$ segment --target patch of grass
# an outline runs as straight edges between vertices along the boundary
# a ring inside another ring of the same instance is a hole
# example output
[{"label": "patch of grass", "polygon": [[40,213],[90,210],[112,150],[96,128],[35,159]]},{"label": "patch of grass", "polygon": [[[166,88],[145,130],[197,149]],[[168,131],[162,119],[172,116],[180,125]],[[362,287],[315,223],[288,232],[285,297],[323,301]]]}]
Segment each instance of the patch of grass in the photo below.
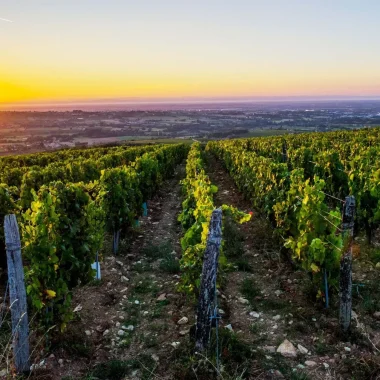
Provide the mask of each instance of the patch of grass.
[{"label": "patch of grass", "polygon": [[349,378],[353,380],[370,379],[376,379],[380,378],[380,357],[372,355],[366,354],[359,357],[351,356],[343,360],[340,367],[340,373],[345,375]]},{"label": "patch of grass", "polygon": [[253,334],[257,334],[260,330],[260,326],[256,323],[252,323],[249,328],[250,332]]},{"label": "patch of grass", "polygon": [[253,305],[256,303],[255,298],[261,295],[261,293],[258,287],[253,279],[247,278],[248,279],[244,279],[243,283],[241,284],[240,291],[244,298],[245,298]]},{"label": "patch of grass", "polygon": [[238,271],[247,272],[249,273],[253,271],[253,269],[251,265],[249,263],[247,259],[241,258],[234,261],[233,264],[237,269]]},{"label": "patch of grass", "polygon": [[238,228],[236,222],[232,218],[227,216],[225,219],[223,229],[223,251],[227,258],[232,258],[241,257],[244,253],[244,248],[243,244],[244,240],[244,236]]},{"label": "patch of grass", "polygon": [[160,318],[162,314],[163,310],[164,307],[169,304],[169,301],[167,300],[163,300],[165,301],[160,301],[156,303],[153,309],[151,316],[152,319],[156,318]]},{"label": "patch of grass", "polygon": [[95,279],[88,283],[88,286],[93,286],[95,287],[100,286],[104,283],[103,280],[104,279]]},{"label": "patch of grass", "polygon": [[139,263],[137,263],[133,265],[133,270],[139,273],[147,272],[152,270],[152,268],[150,264],[146,262],[142,261]]},{"label": "patch of grass", "polygon": [[377,280],[375,283],[366,283],[364,287],[356,288],[354,285],[352,294],[353,296],[353,304],[355,308],[359,313],[362,312],[369,314],[372,314],[380,309],[380,284]]},{"label": "patch of grass", "polygon": [[154,283],[151,278],[147,277],[142,277],[144,278],[138,278],[133,290],[134,294],[140,294],[157,293],[159,289],[158,288],[157,284]]},{"label": "patch of grass", "polygon": [[142,252],[143,254],[153,261],[154,260],[156,260],[160,258],[164,258],[166,257],[173,252],[173,247],[171,242],[169,240],[158,245],[155,245],[151,244],[143,249]]},{"label": "patch of grass", "polygon": [[147,380],[153,378],[153,371],[155,367],[155,363],[153,359],[148,355],[142,354],[133,359],[125,361],[117,360],[113,360],[97,365],[93,372],[90,374],[100,380],[122,380],[127,376],[134,370],[141,370],[141,379]]},{"label": "patch of grass", "polygon": [[287,302],[286,300],[280,299],[273,299],[269,298],[267,299],[263,299],[259,301],[261,309],[265,311],[271,311],[269,310],[276,311],[280,311],[292,310],[292,305]]},{"label": "patch of grass", "polygon": [[172,253],[169,253],[168,255],[164,257],[160,264],[160,269],[168,273],[175,274],[179,273],[180,271],[180,266],[179,262],[176,258]]}]

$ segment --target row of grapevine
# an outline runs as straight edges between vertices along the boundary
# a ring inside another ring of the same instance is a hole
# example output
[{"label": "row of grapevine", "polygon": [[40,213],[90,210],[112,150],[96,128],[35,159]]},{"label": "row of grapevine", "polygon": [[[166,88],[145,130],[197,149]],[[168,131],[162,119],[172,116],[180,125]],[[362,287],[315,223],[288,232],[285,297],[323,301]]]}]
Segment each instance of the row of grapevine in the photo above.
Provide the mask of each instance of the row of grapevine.
[{"label": "row of grapevine", "polygon": [[[214,205],[213,195],[218,191],[217,187],[213,185],[205,171],[205,165],[203,157],[203,149],[199,143],[194,143],[192,146],[188,155],[186,167],[186,177],[182,182],[185,198],[182,204],[183,209],[178,219],[186,232],[181,240],[182,252],[182,257],[180,262],[182,274],[180,285],[180,290],[190,294],[199,292],[200,283],[200,277],[202,270],[203,258],[208,236],[210,219],[215,206]],[[252,216],[242,212],[231,206],[223,205],[222,207],[223,213],[231,215],[237,222],[242,223],[247,222]],[[219,257],[219,265],[221,269],[227,264],[225,256],[222,251]]]},{"label": "row of grapevine", "polygon": [[230,141],[209,142],[207,148],[222,160],[238,187],[252,203],[254,207],[260,210],[267,215],[285,241],[285,246],[291,250],[294,259],[298,261],[304,269],[312,273],[315,283],[321,285],[322,281],[321,276],[326,272],[332,284],[337,284],[340,258],[343,246],[343,242],[339,230],[340,211],[336,209],[330,209],[326,201],[324,191],[327,183],[316,175],[311,179],[306,177],[303,169],[289,169],[286,163],[280,163],[270,158],[259,155],[253,151],[248,151],[241,145],[241,141],[229,140]]},{"label": "row of grapevine", "polygon": [[351,194],[355,196],[357,213],[356,228],[366,231],[369,241],[371,240],[372,231],[380,225],[380,127],[355,131],[344,131],[324,133],[316,133],[249,139],[236,140],[233,144],[247,152],[253,152],[262,157],[268,158],[277,163],[285,162],[289,171],[302,168],[306,177],[313,183],[313,178],[317,177],[325,181],[324,191],[335,198],[330,197],[328,203],[334,207],[338,205],[339,199],[343,199],[346,195]]},{"label": "row of grapevine", "polygon": [[23,255],[28,296],[34,311],[40,315],[41,321],[49,325],[59,322],[62,329],[72,317],[71,307],[71,289],[81,283],[85,283],[92,279],[94,274],[91,265],[95,260],[96,255],[102,246],[105,233],[113,233],[127,230],[142,213],[142,203],[150,198],[164,178],[172,174],[175,168],[186,156],[189,147],[183,144],[160,146],[142,155],[128,165],[102,170],[98,180],[87,183],[81,182],[77,183],[57,181],[47,182],[37,190],[31,189],[30,208],[23,210],[13,199],[10,191],[4,184],[0,189],[0,200],[7,213],[14,211],[18,216],[23,246]]},{"label": "row of grapevine", "polygon": [[105,155],[122,151],[129,148],[128,146],[115,146],[111,147],[100,147],[76,149],[74,148],[60,150],[53,152],[46,152],[0,157],[0,170],[25,167],[37,166],[44,167],[52,163],[70,160],[84,159],[91,158],[96,160]]},{"label": "row of grapevine", "polygon": [[71,157],[61,161],[55,161],[46,166],[25,166],[14,168],[3,168],[1,172],[0,179],[1,183],[5,183],[11,186],[16,186],[21,188],[21,192],[26,191],[27,194],[31,183],[36,190],[43,184],[60,179],[64,181],[74,182],[78,182],[82,181],[87,182],[97,179],[99,179],[101,170],[107,168],[121,166],[135,160],[135,158],[146,152],[155,150],[158,146],[143,146],[145,147],[127,148],[119,149],[107,154],[100,156],[93,151],[94,156],[87,158],[79,158]]}]

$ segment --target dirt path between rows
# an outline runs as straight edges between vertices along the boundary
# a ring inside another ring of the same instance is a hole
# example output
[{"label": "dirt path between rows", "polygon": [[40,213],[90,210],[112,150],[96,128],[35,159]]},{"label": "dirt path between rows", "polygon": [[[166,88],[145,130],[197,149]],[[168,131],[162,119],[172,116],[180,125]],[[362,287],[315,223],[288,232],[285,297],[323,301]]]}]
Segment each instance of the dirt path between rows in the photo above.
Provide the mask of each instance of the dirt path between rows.
[{"label": "dirt path between rows", "polygon": [[[174,379],[176,368],[172,363],[179,345],[186,345],[189,340],[190,325],[194,323],[194,312],[184,296],[176,291],[176,286],[179,280],[179,267],[181,227],[177,220],[181,207],[180,181],[185,175],[184,164],[178,168],[173,179],[166,181],[152,200],[148,202],[148,216],[140,218],[140,225],[132,232],[133,236],[121,241],[119,253],[116,257],[108,255],[111,250],[110,244],[104,248],[107,256],[102,264],[102,279],[100,283],[79,288],[75,293],[73,304],[77,306],[76,321],[71,323],[61,342],[55,342],[55,346],[60,346],[46,362],[51,378],[59,379],[64,376],[78,379],[90,373],[100,379],[113,378],[135,379],[146,378]],[[182,325],[177,323],[183,317],[187,318]]]}]

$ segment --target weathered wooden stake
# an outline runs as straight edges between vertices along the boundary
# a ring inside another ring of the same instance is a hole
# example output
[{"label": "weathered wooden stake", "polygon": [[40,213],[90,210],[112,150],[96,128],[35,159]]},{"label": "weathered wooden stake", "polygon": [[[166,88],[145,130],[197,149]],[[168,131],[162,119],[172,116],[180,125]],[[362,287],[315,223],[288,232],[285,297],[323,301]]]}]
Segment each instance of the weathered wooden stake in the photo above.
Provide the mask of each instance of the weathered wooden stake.
[{"label": "weathered wooden stake", "polygon": [[341,259],[340,270],[340,290],[339,294],[340,298],[340,309],[339,318],[340,326],[343,332],[347,332],[349,330],[351,322],[352,304],[352,246],[354,230],[355,200],[355,196],[347,196],[343,207],[342,222],[342,232],[344,240],[344,251]]},{"label": "weathered wooden stake", "polygon": [[121,230],[117,230],[119,231],[114,231],[113,238],[113,251],[114,255],[116,255],[118,251],[119,247],[120,234]]},{"label": "weathered wooden stake", "polygon": [[22,263],[21,250],[21,245],[18,226],[16,216],[12,215],[6,215],[4,221],[4,228],[6,249],[8,270],[8,277],[11,307],[12,333],[14,358],[16,370],[19,375],[30,370],[29,359],[29,333],[27,307],[26,295],[24,279],[24,271]]},{"label": "weathered wooden stake", "polygon": [[206,349],[209,342],[211,326],[211,316],[214,311],[215,304],[216,282],[219,255],[222,238],[222,209],[215,209],[212,214],[209,227],[209,231],[202,269],[200,293],[197,311],[196,338],[196,350],[203,351]]}]

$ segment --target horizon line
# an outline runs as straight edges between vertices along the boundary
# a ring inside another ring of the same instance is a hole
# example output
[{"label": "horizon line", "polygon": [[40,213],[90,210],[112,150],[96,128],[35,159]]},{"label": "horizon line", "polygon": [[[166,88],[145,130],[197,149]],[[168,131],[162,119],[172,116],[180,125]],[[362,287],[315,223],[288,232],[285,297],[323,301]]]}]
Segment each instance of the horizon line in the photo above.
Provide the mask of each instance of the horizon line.
[{"label": "horizon line", "polygon": [[85,99],[83,98],[55,100],[38,100],[7,102],[0,102],[0,108],[34,106],[41,106],[78,105],[92,105],[143,104],[168,104],[195,103],[214,103],[237,102],[280,101],[321,101],[332,100],[336,101],[343,100],[380,100],[380,94],[378,95],[297,95],[253,96],[241,96],[199,97],[192,96],[176,97],[141,97],[89,98]]}]

